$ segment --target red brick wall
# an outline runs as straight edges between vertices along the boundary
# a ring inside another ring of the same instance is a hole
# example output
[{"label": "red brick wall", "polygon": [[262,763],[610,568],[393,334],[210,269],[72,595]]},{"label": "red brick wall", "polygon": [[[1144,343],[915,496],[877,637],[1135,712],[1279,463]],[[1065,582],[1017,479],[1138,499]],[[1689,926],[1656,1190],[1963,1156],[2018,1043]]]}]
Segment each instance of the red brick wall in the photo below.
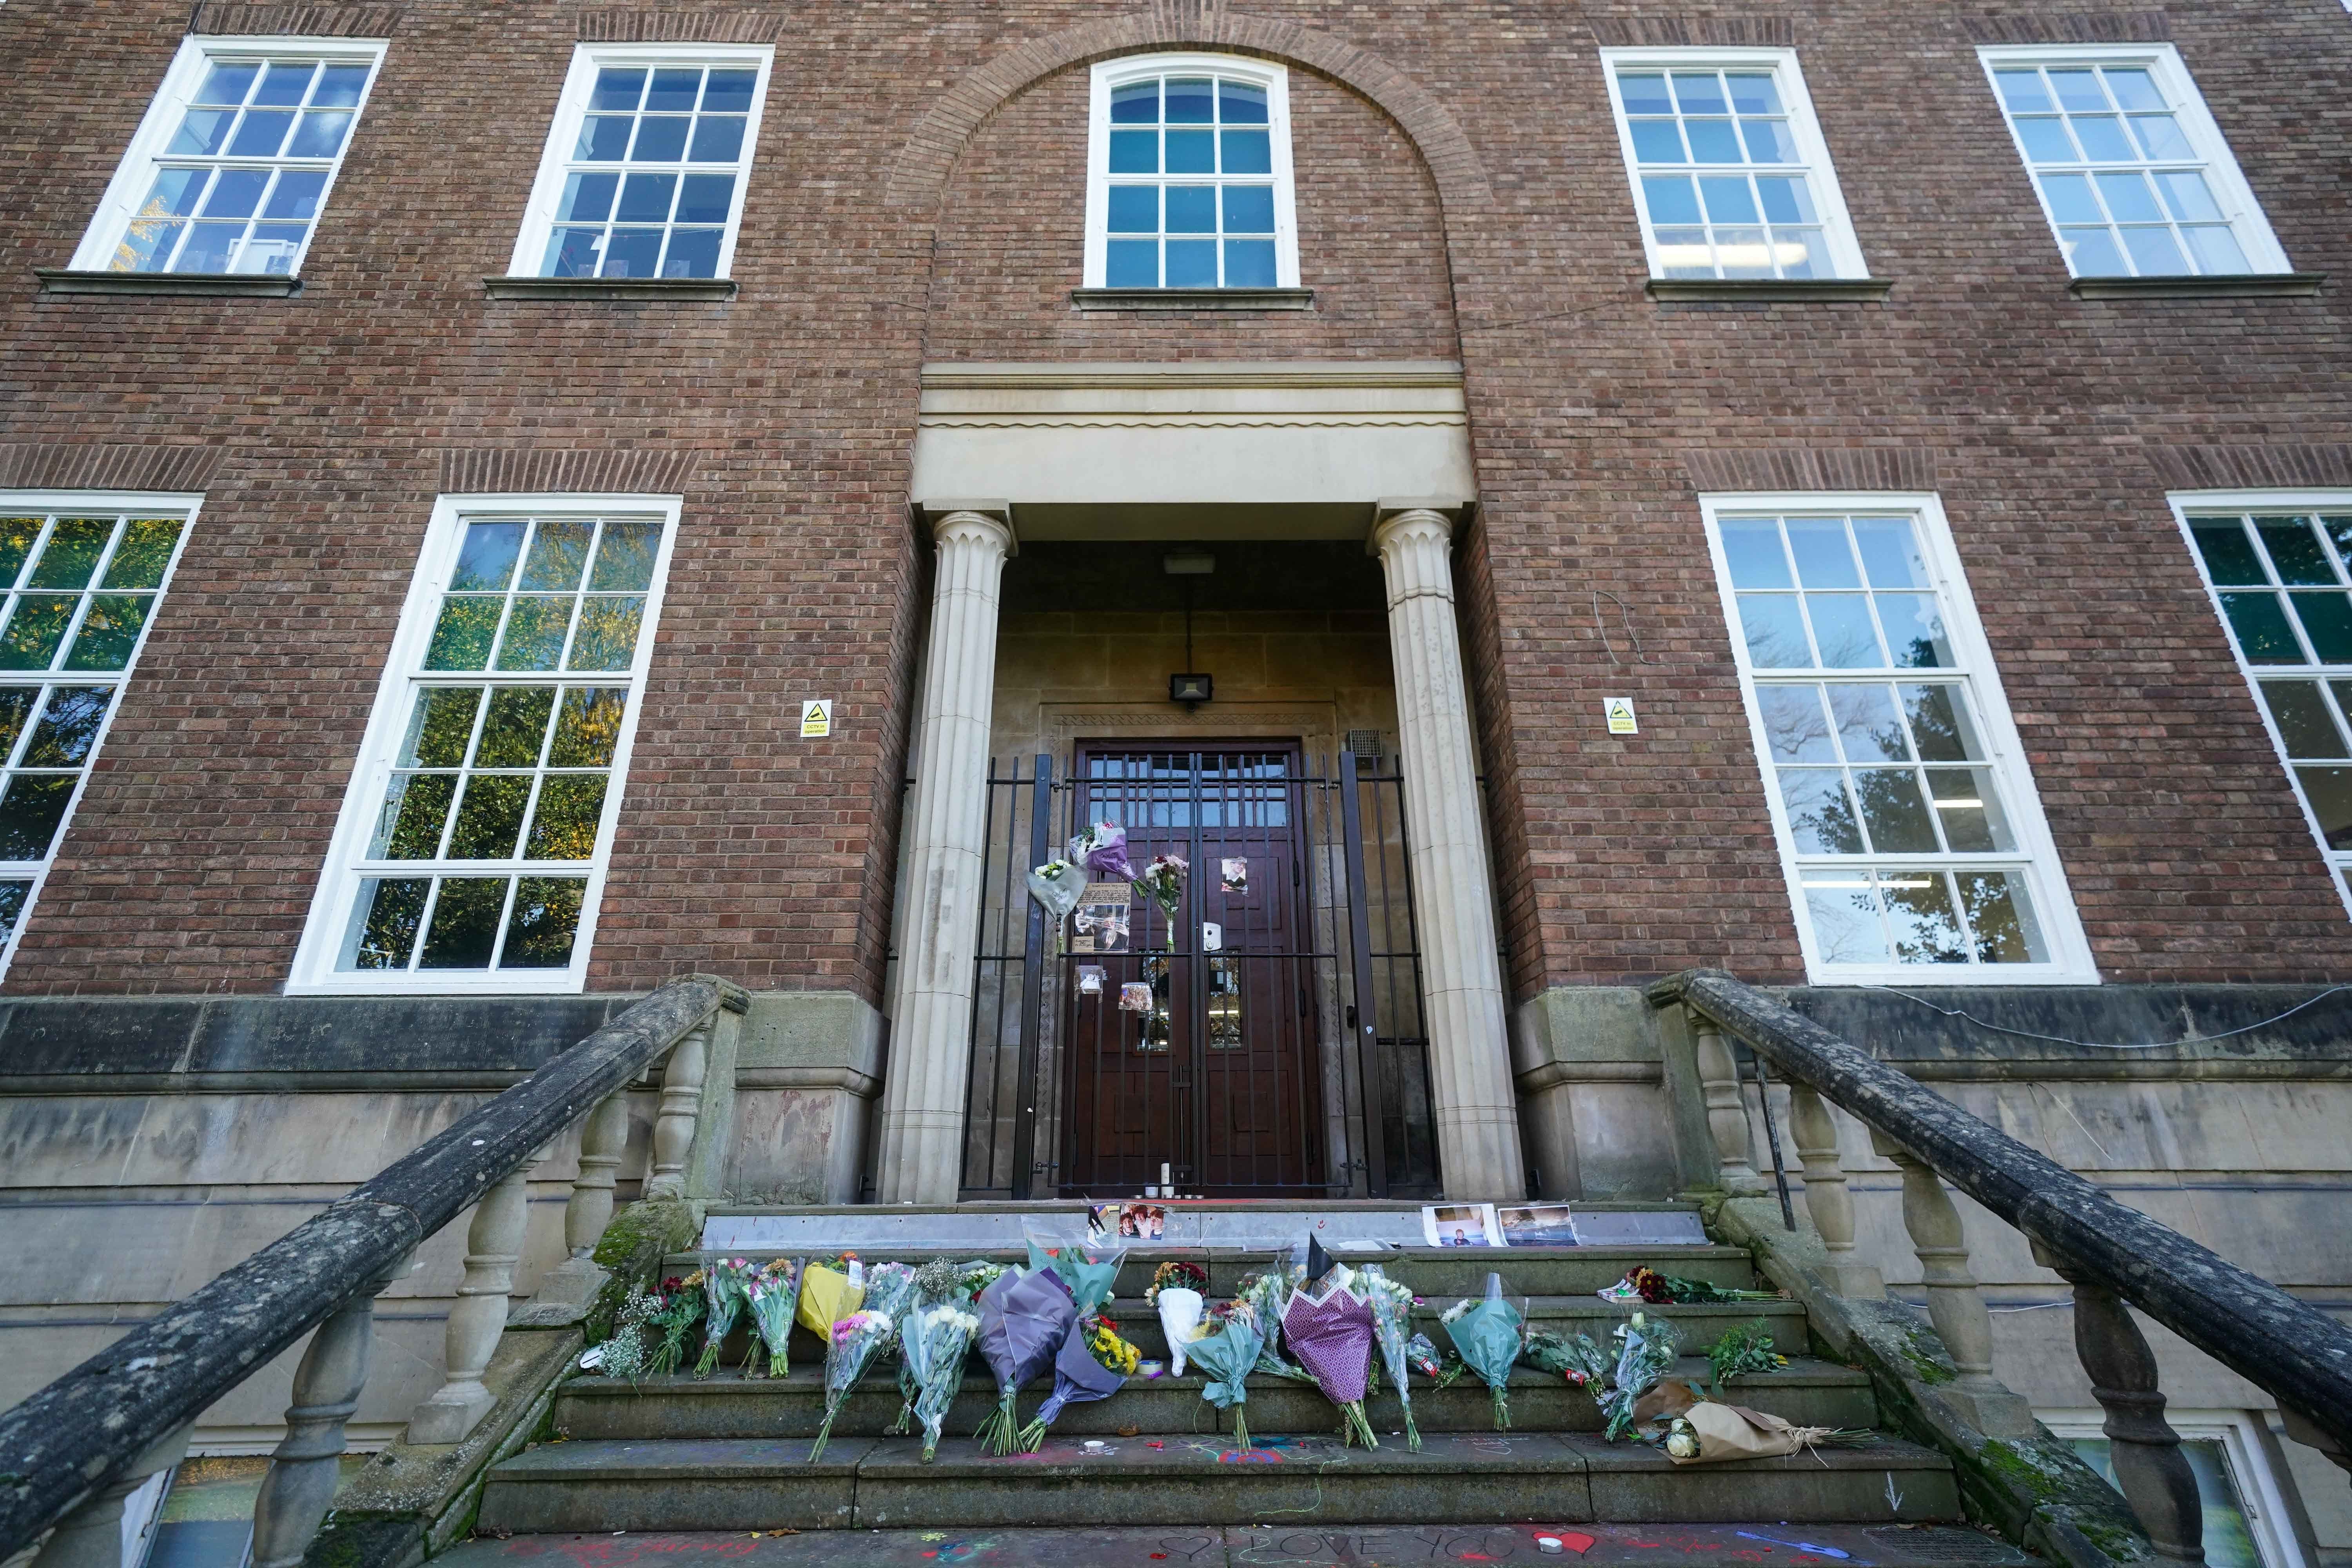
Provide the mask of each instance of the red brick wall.
[{"label": "red brick wall", "polygon": [[[16,89],[0,139],[0,443],[192,444],[220,451],[204,514],[6,986],[15,992],[268,990],[283,983],[448,448],[508,447],[688,458],[684,520],[599,935],[593,986],[638,986],[693,966],[761,986],[877,986],[921,568],[903,505],[922,358],[1415,357],[1460,353],[1467,366],[1483,509],[1463,572],[1517,987],[1618,981],[1704,962],[1773,981],[1798,977],[1795,941],[1693,495],[1699,472],[1785,471],[1719,453],[1901,448],[1942,494],[2102,972],[2115,979],[2321,978],[2352,963],[2352,933],[2164,504],[2163,447],[2312,447],[2316,478],[2352,485],[2341,290],[2305,299],[2076,302],[1955,9],[1869,0],[1791,2],[1767,19],[1795,43],[1884,304],[1659,305],[1643,296],[1640,243],[1594,50],[1602,35],[1745,38],[1749,5],[1366,8],[1278,0],[1153,33],[1185,5],[797,6],[786,16],[729,304],[492,302],[582,14],[567,5],[409,4],[293,300],[106,300],[39,295],[29,268],[65,264],[177,42],[187,11],[160,0],[0,6],[0,65]],[[1219,36],[1312,59],[1349,83],[1294,68],[1304,279],[1321,294],[1315,315],[1184,322],[1076,317],[1085,51],[1004,65],[1015,47],[1087,25],[1189,47]],[[2352,21],[2333,0],[2216,0],[2161,16],[2058,23],[2085,36],[2169,31],[2298,268],[2345,276]],[[982,93],[971,141],[924,151],[976,72],[1034,85]],[[789,721],[807,695],[836,699],[836,737],[801,743]],[[1599,699],[1623,692],[1641,702],[1641,736],[1607,738]],[[1624,601],[1639,655],[1607,598],[1613,657],[1592,624],[1596,586]]]}]

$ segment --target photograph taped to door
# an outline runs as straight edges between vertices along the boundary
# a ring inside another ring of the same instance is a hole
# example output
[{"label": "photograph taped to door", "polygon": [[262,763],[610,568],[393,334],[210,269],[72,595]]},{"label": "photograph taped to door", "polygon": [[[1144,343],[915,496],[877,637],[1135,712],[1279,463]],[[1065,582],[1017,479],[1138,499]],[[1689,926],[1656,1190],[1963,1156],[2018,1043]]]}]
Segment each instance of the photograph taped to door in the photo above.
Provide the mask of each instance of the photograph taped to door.
[{"label": "photograph taped to door", "polygon": [[1089,883],[1074,915],[1071,948],[1074,952],[1108,953],[1129,951],[1130,939],[1130,910],[1133,885],[1126,882]]},{"label": "photograph taped to door", "polygon": [[1085,996],[1100,996],[1104,993],[1108,973],[1101,965],[1079,965],[1076,973],[1078,994]]},{"label": "photograph taped to door", "polygon": [[1152,987],[1146,982],[1128,982],[1121,984],[1118,1004],[1119,1011],[1139,1014],[1149,1014],[1153,1008]]},{"label": "photograph taped to door", "polygon": [[1227,893],[1246,893],[1248,889],[1248,861],[1246,858],[1221,858],[1221,890]]}]

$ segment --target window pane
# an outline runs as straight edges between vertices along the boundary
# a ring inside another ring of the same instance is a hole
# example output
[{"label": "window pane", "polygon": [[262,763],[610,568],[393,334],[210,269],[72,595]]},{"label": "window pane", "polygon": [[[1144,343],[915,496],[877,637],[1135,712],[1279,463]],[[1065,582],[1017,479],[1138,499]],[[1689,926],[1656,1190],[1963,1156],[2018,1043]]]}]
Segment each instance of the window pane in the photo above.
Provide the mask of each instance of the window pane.
[{"label": "window pane", "polygon": [[1113,132],[1109,137],[1108,171],[1114,174],[1148,174],[1159,172],[1159,132],[1152,131],[1140,132]]},{"label": "window pane", "polygon": [[1747,176],[1703,177],[1698,180],[1707,219],[1715,223],[1753,224],[1759,221],[1759,214]]},{"label": "window pane", "polygon": [[468,778],[446,851],[449,859],[504,859],[513,858],[533,782],[528,774],[475,774]]},{"label": "window pane", "polygon": [[2256,517],[2253,522],[2279,581],[2289,585],[2334,585],[2338,581],[2330,557],[2313,531],[2307,520],[2300,517]]},{"label": "window pane", "polygon": [[296,132],[285,149],[285,155],[291,157],[331,158],[340,150],[353,118],[348,111],[331,110],[307,112],[300,116]]},{"label": "window pane", "polygon": [[2004,814],[2000,812],[1990,771],[1971,769],[1934,769],[1927,773],[1937,825],[1941,827],[1948,848],[1955,853],[2008,852],[2014,849]]},{"label": "window pane", "polygon": [[2078,153],[2062,121],[2054,117],[2020,119],[2015,123],[2028,160],[2034,163],[2059,163],[2074,161]]},{"label": "window pane", "polygon": [[1909,963],[1965,963],[1968,953],[1962,942],[1948,884],[1941,872],[1904,871],[1880,872],[1879,882],[1892,931],[1896,960]]},{"label": "window pane", "polygon": [[279,155],[297,118],[293,113],[280,110],[248,110],[241,119],[226,151],[231,157],[272,157]]},{"label": "window pane", "polygon": [[416,774],[396,773],[390,781],[375,834],[367,852],[372,859],[430,859],[438,856],[443,828],[457,785],[457,776],[450,773]]},{"label": "window pane", "polygon": [[87,585],[112,532],[115,520],[110,518],[66,518],[58,521],[25,585],[33,588],[80,588]]},{"label": "window pane", "polygon": [[2332,849],[2352,849],[2352,767],[2304,767],[2294,769],[2327,847]]},{"label": "window pane", "polygon": [[47,669],[51,666],[78,602],[76,598],[28,595],[20,597],[5,630],[0,632],[0,668],[23,669]]},{"label": "window pane", "polygon": [[593,858],[606,788],[606,776],[598,774],[549,776],[542,784],[524,853],[526,858],[583,861]]},{"label": "window pane", "polygon": [[1277,283],[1275,245],[1271,240],[1227,240],[1224,245],[1225,259],[1224,288],[1272,288]]},{"label": "window pane", "polygon": [[2130,270],[2111,230],[2102,227],[2068,227],[2061,230],[2062,248],[2074,272],[2080,276],[2127,276]]},{"label": "window pane", "polygon": [[1267,131],[1231,130],[1220,133],[1222,154],[1222,172],[1230,174],[1264,174],[1272,173],[1270,134]]},{"label": "window pane", "polygon": [[650,521],[606,521],[595,564],[586,585],[593,591],[643,591],[651,584],[662,524]]},{"label": "window pane", "polygon": [[1853,771],[1853,787],[1873,852],[1883,854],[1930,854],[1941,851],[1916,773],[1909,769],[1873,768]]},{"label": "window pane", "polygon": [[1787,123],[1781,121],[1748,119],[1738,122],[1749,162],[1769,164],[1788,164],[1799,162],[1795,140]]},{"label": "window pane", "polygon": [[678,178],[671,174],[633,173],[624,182],[614,215],[616,221],[633,223],[659,223],[669,220]]},{"label": "window pane", "polygon": [[1818,949],[1823,961],[1833,963],[1884,963],[1888,959],[1885,935],[1880,921],[1876,898],[1866,872],[1804,872],[1801,883]]},{"label": "window pane", "polygon": [[2224,610],[2242,653],[2250,663],[2301,663],[2306,660],[2290,628],[2276,595],[2269,593],[2226,593],[2221,595]]},{"label": "window pane", "polygon": [[1166,172],[1173,174],[1210,174],[1215,172],[1215,132],[1208,131],[1171,131],[1163,133]]},{"label": "window pane", "polygon": [[13,750],[16,740],[32,711],[36,700],[40,695],[40,688],[29,686],[0,686],[0,760],[5,760]]},{"label": "window pane", "polygon": [[198,104],[236,105],[245,102],[262,68],[255,62],[223,62],[212,64],[194,100]]},{"label": "window pane", "polygon": [[2029,68],[1996,71],[1996,82],[2005,106],[2011,110],[2021,113],[2049,110],[2054,107],[2038,70]]},{"label": "window pane", "polygon": [[2352,664],[2352,602],[2341,592],[2304,592],[2289,595],[2316,659],[2323,664]]},{"label": "window pane", "polygon": [[5,794],[0,795],[0,861],[36,861],[47,858],[80,774],[20,774],[11,776]]},{"label": "window pane", "polygon": [[1109,233],[1155,234],[1159,232],[1159,187],[1155,185],[1115,185],[1108,188],[1108,227]]},{"label": "window pane", "polygon": [[1811,195],[1808,180],[1801,176],[1759,176],[1756,182],[1765,217],[1775,224],[1811,224],[1818,221],[1818,213]]},{"label": "window pane", "polygon": [[1911,761],[1910,746],[1895,705],[1890,687],[1875,684],[1836,683],[1827,689],[1840,748],[1849,763]]},{"label": "window pane", "polygon": [[630,110],[638,107],[646,83],[647,71],[641,68],[605,68],[601,70],[593,93],[591,107],[594,109]]},{"label": "window pane", "polygon": [[1271,186],[1228,186],[1223,188],[1223,209],[1224,232],[1230,235],[1270,235],[1275,228],[1273,191]]},{"label": "window pane", "polygon": [[2291,758],[2337,758],[2348,755],[2336,720],[2315,681],[2264,681],[2256,683]]},{"label": "window pane", "polygon": [[1675,72],[1671,76],[1677,107],[1685,115],[1728,113],[1728,107],[1719,78],[1712,70],[1698,72]]},{"label": "window pane", "polygon": [[1642,184],[1646,207],[1654,226],[1697,224],[1703,220],[1693,180],[1689,175],[1643,175]]},{"label": "window pane", "polygon": [[1864,852],[1864,843],[1842,774],[1837,769],[1787,769],[1780,771],[1779,782],[1796,850],[1801,854],[1858,854]]},{"label": "window pane", "polygon": [[509,585],[520,551],[525,524],[519,521],[467,521],[463,543],[450,585],[451,592],[502,590]]},{"label": "window pane", "polygon": [[1801,583],[1809,589],[1860,587],[1861,580],[1846,534],[1846,526],[1843,519],[1790,519],[1787,525],[1789,539]]},{"label": "window pane", "polygon": [[586,600],[581,613],[580,626],[565,668],[574,670],[602,671],[628,669],[633,660],[644,605],[642,597],[595,597]]},{"label": "window pane", "polygon": [[494,688],[475,757],[475,766],[489,768],[519,768],[537,766],[555,695],[553,689],[543,685]]},{"label": "window pane", "polygon": [[1643,72],[1628,72],[1618,75],[1619,90],[1628,115],[1659,114],[1672,113],[1674,108],[1663,73]]},{"label": "window pane", "polygon": [[751,108],[758,74],[754,69],[713,68],[708,72],[699,105],[705,112],[746,112]]},{"label": "window pane", "polygon": [[127,668],[152,603],[152,595],[92,595],[63,668],[71,670],[117,670]]},{"label": "window pane", "polygon": [[1268,122],[1267,95],[1264,87],[1223,79],[1219,84],[1219,119],[1224,124],[1265,124]]},{"label": "window pane", "polygon": [[1859,594],[1820,595],[1809,594],[1804,595],[1822,667],[1832,668],[1884,668],[1887,661],[1872,622],[1866,596]]},{"label": "window pane", "polygon": [[2261,563],[2246,535],[2243,525],[2234,520],[2193,523],[2191,531],[2212,581],[2219,585],[2262,584],[2268,581]]},{"label": "window pane", "polygon": [[1686,161],[1680,131],[1676,123],[1671,121],[1633,121],[1631,129],[1637,162],[1644,163],[1674,163]]},{"label": "window pane", "polygon": [[1166,245],[1167,286],[1171,288],[1214,288],[1218,284],[1216,249],[1214,242],[1170,240]]},{"label": "window pane", "polygon": [[2196,157],[2194,148],[2174,117],[2168,114],[2134,115],[2128,121],[2131,132],[2148,158],[2166,161],[2185,160]]},{"label": "window pane", "polygon": [[661,276],[667,278],[709,278],[716,277],[723,231],[718,228],[679,228],[672,230],[661,264]]},{"label": "window pane", "polygon": [[1689,144],[1691,159],[1694,163],[1710,164],[1735,164],[1742,162],[1742,151],[1732,121],[1726,120],[1692,120],[1684,121],[1684,130]]},{"label": "window pane", "polygon": [[2190,269],[2182,252],[2169,229],[2161,227],[2128,227],[2122,230],[2126,247],[2140,276],[2176,276],[2189,273]]},{"label": "window pane", "polygon": [[1213,121],[1213,84],[1210,79],[1200,78],[1167,79],[1165,85],[1164,112],[1167,124],[1206,124]]},{"label": "window pane", "polygon": [[419,969],[488,968],[508,887],[508,879],[444,879],[440,883],[439,896],[418,962]]},{"label": "window pane", "polygon": [[482,689],[478,687],[425,688],[418,695],[403,744],[396,755],[397,766],[455,767],[462,764],[471,737],[474,720],[481,700]]},{"label": "window pane", "polygon": [[552,670],[557,667],[575,599],[569,595],[530,596],[515,596],[498,655],[497,668],[503,670]]},{"label": "window pane", "polygon": [[394,970],[405,968],[413,949],[431,881],[425,879],[366,879],[361,883],[352,925],[339,968],[345,970]]},{"label": "window pane", "polygon": [[740,158],[747,124],[745,117],[734,115],[704,115],[696,121],[688,161],[698,163],[732,163]]},{"label": "window pane", "polygon": [[1809,684],[1799,686],[1774,684],[1759,686],[1757,694],[1771,757],[1777,763],[1834,763],[1838,760],[1823,711],[1820,688]]},{"label": "window pane", "polygon": [[2165,216],[2146,176],[2137,170],[2095,174],[2094,180],[2111,216],[2118,222],[2130,223],[2161,222]]},{"label": "window pane", "polygon": [[1111,120],[1114,124],[1151,124],[1159,121],[1160,82],[1157,78],[1149,80],[1120,85],[1113,88],[1111,94]]},{"label": "window pane", "polygon": [[478,670],[486,668],[504,601],[499,597],[451,595],[446,598],[424,665],[429,670]]},{"label": "window pane", "polygon": [[2173,216],[2185,222],[2217,219],[2221,216],[2202,175],[2195,171],[2159,173],[2155,178]]},{"label": "window pane", "polygon": [[2200,272],[2206,275],[2225,275],[2249,271],[2251,266],[2231,230],[2221,226],[2199,226],[2184,229],[2183,234]]},{"label": "window pane", "polygon": [[1106,265],[1106,286],[1112,288],[1150,288],[1159,286],[1157,241],[1133,241],[1113,240],[1107,246]]},{"label": "window pane", "polygon": [[674,219],[680,224],[725,224],[731,211],[734,178],[731,174],[698,174],[686,177],[682,183]]},{"label": "window pane", "polygon": [[1166,229],[1168,233],[1209,234],[1216,233],[1216,186],[1172,185],[1165,188]]},{"label": "window pane", "polygon": [[1964,707],[1957,699],[1955,688],[1946,685],[1905,684],[1897,689],[1916,745],[1923,759],[1931,762],[1977,761],[1985,755]]},{"label": "window pane", "polygon": [[1793,585],[1782,546],[1779,525],[1769,520],[1727,521],[1721,525],[1720,535],[1735,587],[1762,589],[1788,588]]},{"label": "window pane", "polygon": [[2131,161],[2137,154],[2125,133],[2120,120],[2111,115],[2069,116],[2068,125],[2087,161],[2097,163],[2116,163]]},{"label": "window pane", "polygon": [[563,968],[570,965],[586,882],[578,879],[526,878],[520,879],[499,962],[501,969]]},{"label": "window pane", "polygon": [[1956,659],[1933,595],[1876,595],[1875,598],[1884,627],[1892,649],[1892,662],[1899,668],[1931,668],[1953,667]]},{"label": "window pane", "polygon": [[661,68],[654,70],[643,107],[647,110],[672,111],[689,110],[696,107],[700,96],[702,68],[698,67]]},{"label": "window pane", "polygon": [[1932,581],[1913,525],[1908,518],[1857,518],[1852,522],[1857,544],[1870,584],[1874,588],[1927,587]]},{"label": "window pane", "polygon": [[1813,663],[1794,595],[1743,594],[1737,596],[1738,612],[1752,666],[1761,668],[1801,668],[1811,667]]},{"label": "window pane", "polygon": [[572,156],[578,161],[617,162],[625,158],[635,121],[631,117],[590,115],[583,120],[581,135]]},{"label": "window pane", "polygon": [[19,766],[46,768],[79,766],[88,758],[110,701],[111,688],[51,688],[46,708],[18,763]]},{"label": "window pane", "polygon": [[564,693],[555,736],[548,758],[548,766],[560,768],[604,767],[612,763],[625,707],[626,689],[619,687],[570,688]]},{"label": "window pane", "polygon": [[2094,194],[2090,178],[2087,174],[2053,173],[2040,175],[2039,183],[2053,218],[2060,223],[2098,224],[2104,222],[2105,216]]},{"label": "window pane", "polygon": [[1733,110],[1741,115],[1778,115],[1783,111],[1771,72],[1732,71],[1725,74]]}]

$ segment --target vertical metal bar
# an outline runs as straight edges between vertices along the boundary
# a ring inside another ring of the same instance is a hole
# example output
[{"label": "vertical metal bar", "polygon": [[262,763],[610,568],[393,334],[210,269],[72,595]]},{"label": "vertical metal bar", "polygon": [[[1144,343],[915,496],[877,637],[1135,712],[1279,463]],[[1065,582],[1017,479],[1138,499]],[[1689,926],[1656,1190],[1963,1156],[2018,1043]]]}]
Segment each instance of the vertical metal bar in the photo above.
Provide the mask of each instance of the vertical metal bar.
[{"label": "vertical metal bar", "polygon": [[978,885],[981,890],[982,909],[977,911],[968,1050],[971,1058],[968,1069],[964,1125],[959,1147],[959,1191],[985,1184],[992,1173],[982,1171],[975,1184],[971,1144],[973,1128],[982,1116],[982,1098],[992,1100],[996,1062],[992,1047],[987,1047],[986,1072],[982,1073],[983,1033],[982,1026],[985,979],[991,965],[985,904],[992,862],[993,817],[1000,780],[992,756],[986,781],[982,868]]},{"label": "vertical metal bar", "polygon": [[1389,1191],[1384,1108],[1371,973],[1370,926],[1357,760],[1352,751],[1341,751],[1339,758],[1343,846],[1346,868],[1352,969],[1356,994],[1358,1073],[1363,1097],[1368,1190],[1374,1199],[1386,1198]]},{"label": "vertical metal bar", "polygon": [[1790,1190],[1775,1120],[1769,1101],[1770,1086],[1764,1060],[1760,1053],[1749,1051],[1755,1065],[1763,1121],[1766,1128],[1780,1203],[1786,1228],[1792,1233],[1798,1229],[1794,1220]]},{"label": "vertical metal bar", "polygon": [[[1012,1189],[1014,1201],[1028,1201],[1032,1198],[1040,1039],[1043,1025],[1044,968],[1045,962],[1045,910],[1034,899],[1026,899],[1028,919],[1024,947],[1019,1071],[1017,1075]],[[1052,805],[1052,757],[1042,752],[1035,756],[1033,778],[1029,866],[1041,865],[1048,857],[1048,833]]]}]

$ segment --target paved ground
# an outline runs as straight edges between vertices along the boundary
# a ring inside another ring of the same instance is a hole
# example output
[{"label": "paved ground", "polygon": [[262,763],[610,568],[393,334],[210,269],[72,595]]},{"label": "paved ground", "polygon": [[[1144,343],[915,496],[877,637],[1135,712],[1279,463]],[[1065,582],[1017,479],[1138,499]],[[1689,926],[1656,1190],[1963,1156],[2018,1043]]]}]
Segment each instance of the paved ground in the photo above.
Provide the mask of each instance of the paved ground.
[{"label": "paved ground", "polygon": [[1577,1562],[1601,1568],[2025,1568],[2035,1562],[1991,1537],[1963,1529],[1893,1526],[1665,1525],[1296,1527],[1280,1526],[1044,1531],[700,1533],[520,1536],[465,1542],[438,1561],[439,1568],[627,1568],[738,1562],[742,1568],[1403,1568],[1406,1564]]}]

